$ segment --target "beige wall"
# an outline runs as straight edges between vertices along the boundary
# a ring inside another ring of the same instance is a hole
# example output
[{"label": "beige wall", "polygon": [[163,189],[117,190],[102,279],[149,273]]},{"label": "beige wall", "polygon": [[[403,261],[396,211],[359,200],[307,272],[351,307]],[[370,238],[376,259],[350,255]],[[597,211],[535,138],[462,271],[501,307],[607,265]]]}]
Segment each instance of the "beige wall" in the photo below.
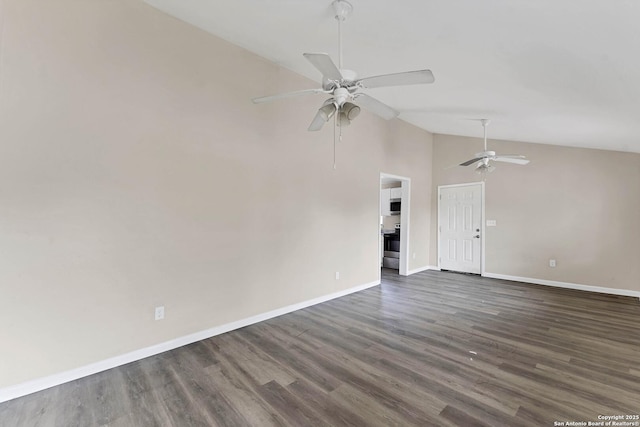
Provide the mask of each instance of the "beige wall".
[{"label": "beige wall", "polygon": [[[486,227],[486,271],[492,273],[620,289],[640,291],[640,246],[638,242],[640,235],[640,190],[640,154],[490,140],[489,148],[503,154],[523,154],[532,161],[527,167],[496,162],[497,169],[486,177],[486,219],[496,219],[497,227]],[[445,168],[467,159],[483,148],[481,139],[439,135],[434,135],[432,232],[435,233],[437,224],[437,186],[442,185],[478,181],[479,177],[471,167]],[[437,239],[435,234],[431,244],[431,263],[437,265]],[[550,268],[548,263],[550,258],[557,259],[557,268]]]},{"label": "beige wall", "polygon": [[[314,134],[305,131],[323,97],[300,98],[267,105],[252,105],[250,97],[317,85],[267,61],[168,16],[138,1],[66,1],[4,0],[2,14],[4,25],[0,71],[0,342],[2,346],[0,388],[74,368],[247,317],[378,280],[378,264],[380,172],[411,177],[412,184],[410,252],[417,252],[409,268],[427,266],[429,255],[432,135],[400,121],[385,122],[365,112],[347,129],[338,145],[338,170],[332,170],[332,127]],[[164,304],[166,320],[153,321],[153,308]]]}]

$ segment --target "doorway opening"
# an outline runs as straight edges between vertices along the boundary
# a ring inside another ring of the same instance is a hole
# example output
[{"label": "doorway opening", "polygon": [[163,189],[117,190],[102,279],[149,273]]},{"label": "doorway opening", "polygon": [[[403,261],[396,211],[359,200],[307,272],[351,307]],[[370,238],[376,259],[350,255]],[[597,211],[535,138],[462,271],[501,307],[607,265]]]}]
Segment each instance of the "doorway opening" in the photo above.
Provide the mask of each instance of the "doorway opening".
[{"label": "doorway opening", "polygon": [[385,268],[391,271],[397,271],[399,275],[407,276],[409,269],[409,223],[410,201],[410,178],[385,173],[381,173],[380,177],[379,246],[379,264],[381,268]]},{"label": "doorway opening", "polygon": [[482,275],[484,271],[485,234],[484,219],[484,182],[474,183],[438,186],[438,267],[442,270]]}]

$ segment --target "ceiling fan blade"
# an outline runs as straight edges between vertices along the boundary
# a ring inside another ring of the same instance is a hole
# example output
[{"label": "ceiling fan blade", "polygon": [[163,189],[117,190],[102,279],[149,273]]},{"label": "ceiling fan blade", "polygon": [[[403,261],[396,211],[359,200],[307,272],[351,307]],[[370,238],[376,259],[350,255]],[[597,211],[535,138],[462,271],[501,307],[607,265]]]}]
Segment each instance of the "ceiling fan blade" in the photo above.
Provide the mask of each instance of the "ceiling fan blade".
[{"label": "ceiling fan blade", "polygon": [[477,158],[471,159],[460,164],[458,165],[461,166],[468,166],[473,164],[483,159],[483,157],[481,157]]},{"label": "ceiling fan blade", "polygon": [[343,79],[341,72],[339,70],[328,54],[324,53],[304,53],[303,56],[317,69],[322,73],[323,77],[332,80],[339,80]]},{"label": "ceiling fan blade", "polygon": [[361,106],[375,114],[387,120],[393,119],[399,115],[399,112],[389,106],[374,98],[365,94],[361,93],[356,95],[356,99],[357,103]]},{"label": "ceiling fan blade", "polygon": [[308,89],[290,92],[273,95],[255,98],[251,101],[256,104],[268,102],[280,99],[289,98],[308,94],[325,93],[329,93],[331,92],[320,88],[318,89]]},{"label": "ceiling fan blade", "polygon": [[308,128],[308,131],[317,131],[321,130],[326,121],[323,116],[322,112],[318,111]]},{"label": "ceiling fan blade", "polygon": [[491,160],[494,160],[500,162],[512,163],[514,164],[525,165],[529,163],[530,161],[522,156],[497,156]]},{"label": "ceiling fan blade", "polygon": [[455,168],[456,168],[461,165],[457,164],[452,164],[454,165],[450,165],[443,168],[442,170],[449,170]]},{"label": "ceiling fan blade", "polygon": [[434,82],[435,78],[430,70],[418,70],[416,71],[405,72],[369,77],[361,79],[357,82],[364,88],[371,88],[406,85],[423,84],[429,84]]}]

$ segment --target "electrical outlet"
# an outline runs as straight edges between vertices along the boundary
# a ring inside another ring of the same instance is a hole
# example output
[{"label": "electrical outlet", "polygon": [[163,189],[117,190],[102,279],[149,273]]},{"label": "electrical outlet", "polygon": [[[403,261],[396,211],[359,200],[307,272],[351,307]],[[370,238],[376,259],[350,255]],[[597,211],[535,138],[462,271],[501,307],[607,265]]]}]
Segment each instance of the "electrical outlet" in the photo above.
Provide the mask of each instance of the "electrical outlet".
[{"label": "electrical outlet", "polygon": [[340,278],[340,274],[341,273],[337,272],[335,274],[335,280],[339,280]]},{"label": "electrical outlet", "polygon": [[164,310],[164,306],[159,306],[155,308],[155,320],[160,320],[164,319],[165,312]]},{"label": "electrical outlet", "polygon": [[550,259],[549,262],[549,267],[555,268],[556,266],[556,260],[554,259]]}]

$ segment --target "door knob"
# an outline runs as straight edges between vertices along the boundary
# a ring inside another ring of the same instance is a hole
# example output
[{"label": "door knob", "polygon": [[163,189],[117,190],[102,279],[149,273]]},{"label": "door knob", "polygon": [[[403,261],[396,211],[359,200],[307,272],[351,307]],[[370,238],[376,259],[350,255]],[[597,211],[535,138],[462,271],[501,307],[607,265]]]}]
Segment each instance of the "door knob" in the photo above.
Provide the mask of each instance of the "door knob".
[{"label": "door knob", "polygon": [[475,238],[480,238],[480,235],[474,235],[476,236],[472,236]]}]

